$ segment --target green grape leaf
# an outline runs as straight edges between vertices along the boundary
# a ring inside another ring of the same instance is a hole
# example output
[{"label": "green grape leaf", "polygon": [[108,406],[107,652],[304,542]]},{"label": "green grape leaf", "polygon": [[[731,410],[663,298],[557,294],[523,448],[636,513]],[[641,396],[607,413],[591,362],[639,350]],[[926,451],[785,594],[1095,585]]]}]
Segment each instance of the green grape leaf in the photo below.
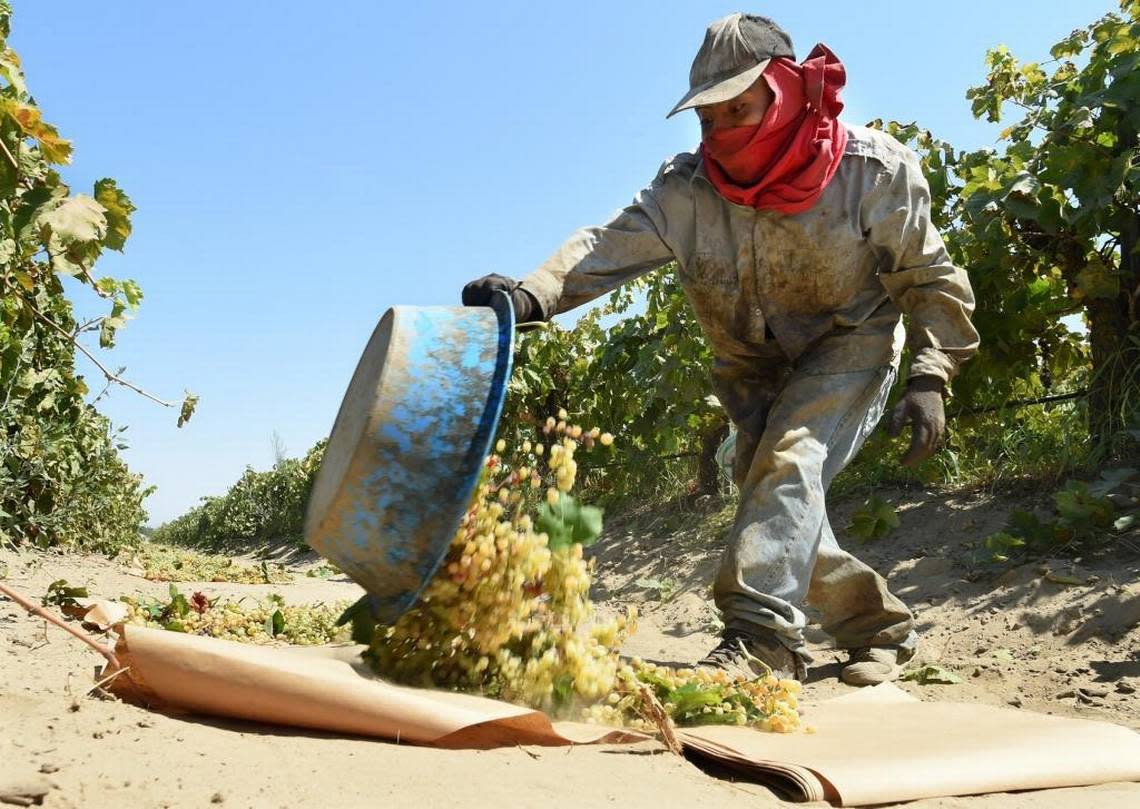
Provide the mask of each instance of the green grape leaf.
[{"label": "green grape leaf", "polygon": [[171,599],[165,610],[167,616],[175,616],[178,618],[184,618],[191,612],[191,606],[189,600],[178,590],[174,583],[170,584],[169,591]]},{"label": "green grape leaf", "polygon": [[194,413],[199,402],[199,398],[197,395],[187,391],[181,405],[176,427],[180,428],[189,422]]},{"label": "green grape leaf", "polygon": [[68,198],[43,216],[41,221],[65,246],[72,243],[98,242],[103,239],[106,232],[107,224],[103,207],[91,197],[80,194]]},{"label": "green grape leaf", "polygon": [[90,597],[86,587],[78,587],[72,586],[63,578],[50,583],[46,594],[41,599],[42,606],[78,607],[77,599]]},{"label": "green grape leaf", "polygon": [[133,310],[137,308],[143,297],[143,293],[137,282],[127,279],[120,283],[120,288],[128,307]]},{"label": "green grape leaf", "polygon": [[1023,546],[1028,543],[1034,545],[1051,545],[1056,537],[1053,525],[1044,522],[1034,513],[1022,510],[1014,510],[1008,520],[1009,534],[998,533],[1003,536],[1011,536],[1020,540],[1018,546]]},{"label": "green grape leaf", "polygon": [[899,680],[916,682],[921,685],[947,685],[958,684],[962,682],[961,677],[951,671],[940,666],[929,664],[903,673]]},{"label": "green grape leaf", "polygon": [[1009,561],[1010,551],[1026,546],[1026,541],[1020,537],[1006,532],[997,532],[987,536],[983,541],[983,546],[989,553],[988,561],[998,563]]},{"label": "green grape leaf", "polygon": [[714,715],[700,713],[702,707],[719,705],[723,700],[723,692],[720,687],[713,685],[705,685],[694,682],[690,682],[671,690],[663,701],[674,706],[673,716],[680,720],[704,720]]},{"label": "green grape leaf", "polygon": [[155,621],[160,621],[166,609],[166,605],[156,599],[141,599],[138,603],[139,608],[146,614],[148,620]]},{"label": "green grape leaf", "polygon": [[850,534],[862,543],[867,543],[884,537],[900,526],[900,520],[893,506],[878,496],[872,496],[853,515],[847,529]]},{"label": "green grape leaf", "polygon": [[284,616],[281,610],[277,609],[267,618],[265,628],[266,633],[272,637],[276,637],[284,631],[285,625],[285,621]]},{"label": "green grape leaf", "polygon": [[17,96],[26,95],[27,89],[19,57],[15,51],[6,47],[0,53],[0,74],[15,91]]},{"label": "green grape leaf", "polygon": [[60,136],[57,129],[43,120],[40,112],[36,107],[5,96],[0,96],[0,115],[6,115],[19,126],[24,133],[35,140],[45,161],[54,164],[65,164],[70,161],[72,146],[70,142]]},{"label": "green grape leaf", "polygon": [[129,197],[119,188],[113,179],[105,178],[96,182],[94,186],[94,198],[103,209],[106,223],[106,229],[103,241],[104,246],[119,251],[123,250],[125,243],[131,232],[130,216],[136,209]]},{"label": "green grape leaf", "polygon": [[1081,481],[1070,481],[1065,488],[1053,495],[1060,517],[1074,527],[1081,528],[1087,526],[1106,528],[1115,520],[1115,508],[1109,499],[1092,494],[1088,485]]},{"label": "green grape leaf", "polygon": [[369,601],[370,597],[366,595],[344,610],[336,622],[336,626],[342,626],[346,624],[351,624],[351,638],[355,643],[368,645],[372,643],[376,628],[377,622],[372,612]]},{"label": "green grape leaf", "polygon": [[676,590],[678,584],[676,580],[669,578],[662,579],[649,577],[643,577],[634,581],[635,586],[656,592],[657,596],[664,601],[669,601]]},{"label": "green grape leaf", "polygon": [[1080,586],[1086,584],[1085,579],[1070,575],[1056,573],[1047,570],[1043,575],[1044,579],[1050,582],[1067,586]]},{"label": "green grape leaf", "polygon": [[573,696],[574,676],[569,673],[561,673],[554,681],[552,685],[553,689],[552,696],[555,706],[562,707],[570,704]]},{"label": "green grape leaf", "polygon": [[575,542],[587,547],[595,543],[601,534],[603,526],[603,510],[597,507],[581,505],[578,500],[567,494],[560,492],[557,504],[542,503],[535,524],[537,531],[546,533],[548,537],[548,545],[552,550],[564,548]]}]

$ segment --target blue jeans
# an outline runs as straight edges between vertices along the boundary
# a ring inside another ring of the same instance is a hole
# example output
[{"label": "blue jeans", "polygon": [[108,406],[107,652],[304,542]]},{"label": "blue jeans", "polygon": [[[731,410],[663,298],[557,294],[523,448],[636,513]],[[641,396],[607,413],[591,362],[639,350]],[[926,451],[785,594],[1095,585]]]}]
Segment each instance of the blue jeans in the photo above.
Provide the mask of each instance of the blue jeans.
[{"label": "blue jeans", "polygon": [[746,362],[716,365],[713,381],[722,402],[738,428],[734,476],[740,491],[740,502],[726,553],[714,585],[714,597],[728,631],[772,634],[804,659],[805,602],[820,612],[822,627],[841,648],[891,645],[901,647],[903,659],[912,653],[916,642],[913,616],[874,570],[840,548],[827,518],[825,496],[832,479],[852,460],[880,419],[898,368],[899,331],[893,342],[877,337],[842,334],[828,337],[793,364],[774,346]]}]

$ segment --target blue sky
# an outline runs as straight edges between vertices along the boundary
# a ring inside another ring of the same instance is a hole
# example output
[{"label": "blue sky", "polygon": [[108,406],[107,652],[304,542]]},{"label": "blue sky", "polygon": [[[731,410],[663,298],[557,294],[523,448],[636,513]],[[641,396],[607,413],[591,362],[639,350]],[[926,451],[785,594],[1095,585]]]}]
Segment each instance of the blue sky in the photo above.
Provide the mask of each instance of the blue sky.
[{"label": "blue sky", "polygon": [[[65,4],[16,0],[12,38],[45,116],[76,144],[76,158],[63,174],[76,192],[102,176],[115,177],[139,208],[126,252],[101,261],[100,272],[139,281],[147,297],[107,360],[147,389],[174,400],[187,387],[202,396],[199,411],[186,429],[175,429],[175,414],[118,390],[101,406],[117,423],[129,425],[127,459],[158,491],[147,503],[153,525],[177,515],[206,495],[223,493],[246,465],[271,466],[273,432],[295,456],[327,433],[356,360],[378,317],[390,306],[455,304],[463,283],[488,271],[521,276],[539,264],[576,227],[605,220],[647,182],[667,155],[694,147],[699,137],[694,116],[662,117],[687,88],[688,66],[709,21],[738,8],[713,2],[401,3],[342,0],[319,5],[298,0],[176,3],[133,1]],[[826,42],[848,66],[845,119],[858,124],[875,117],[916,120],[962,148],[992,144],[996,128],[971,119],[964,92],[983,78],[985,49],[1004,42],[1020,57],[1047,59],[1050,44],[1116,6],[1114,0],[960,0],[952,5],[884,0],[806,3],[778,1],[740,9],[770,15],[790,31],[801,59],[817,41]]]}]

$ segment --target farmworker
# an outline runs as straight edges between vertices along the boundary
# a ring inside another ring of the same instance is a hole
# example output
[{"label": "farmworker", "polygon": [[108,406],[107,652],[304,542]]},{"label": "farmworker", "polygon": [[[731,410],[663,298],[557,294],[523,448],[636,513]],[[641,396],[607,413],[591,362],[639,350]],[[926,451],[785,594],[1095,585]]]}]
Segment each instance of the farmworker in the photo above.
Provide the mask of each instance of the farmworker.
[{"label": "farmworker", "polygon": [[891,680],[915,649],[914,616],[873,569],[839,547],[827,518],[824,494],[835,475],[850,462],[882,416],[906,341],[911,352],[906,390],[889,422],[893,435],[909,423],[912,441],[901,462],[912,466],[931,455],[943,434],[945,385],[979,345],[970,317],[974,302],[966,272],[953,265],[930,217],[930,193],[915,154],[885,133],[838,121],[846,75],[842,62],[822,43],[797,64],[790,37],[769,18],[736,13],[711,23],[691,67],[689,90],[669,114],[695,109],[703,135],[699,148],[667,159],[654,180],[606,225],[578,230],[540,267],[520,282],[492,274],[466,285],[462,298],[466,305],[485,305],[497,289],[510,293],[519,321],[547,320],[671,262],[715,358],[711,384],[739,434],[733,473],[741,499],[713,594],[725,624],[721,641],[701,663],[753,676],[767,669],[803,680],[810,659],[804,644],[805,603],[818,611],[821,626],[849,656],[840,678],[855,686]]}]

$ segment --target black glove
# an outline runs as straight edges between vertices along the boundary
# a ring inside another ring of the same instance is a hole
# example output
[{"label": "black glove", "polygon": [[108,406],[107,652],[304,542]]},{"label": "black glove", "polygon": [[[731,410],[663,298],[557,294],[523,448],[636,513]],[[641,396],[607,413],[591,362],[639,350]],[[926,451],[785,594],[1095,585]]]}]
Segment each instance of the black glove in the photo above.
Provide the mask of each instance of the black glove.
[{"label": "black glove", "polygon": [[890,436],[897,436],[905,424],[910,424],[912,428],[911,444],[901,461],[904,466],[914,466],[933,454],[945,431],[945,416],[943,399],[944,383],[940,378],[933,376],[919,376],[909,379],[905,395],[893,411],[889,426]]},{"label": "black glove", "polygon": [[485,306],[489,305],[494,293],[500,291],[509,293],[514,309],[517,324],[544,320],[543,315],[537,299],[529,292],[521,288],[518,282],[508,277],[496,274],[490,274],[467,284],[462,290],[462,303],[466,306]]}]

